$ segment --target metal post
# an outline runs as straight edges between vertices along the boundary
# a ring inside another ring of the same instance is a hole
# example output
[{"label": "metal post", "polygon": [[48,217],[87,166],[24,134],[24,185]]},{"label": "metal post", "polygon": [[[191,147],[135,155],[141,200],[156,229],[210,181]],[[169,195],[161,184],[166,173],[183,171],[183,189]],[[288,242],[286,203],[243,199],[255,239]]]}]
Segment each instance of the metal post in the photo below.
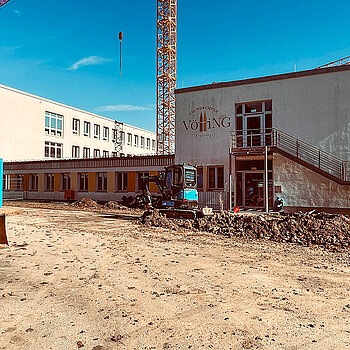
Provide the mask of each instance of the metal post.
[{"label": "metal post", "polygon": [[268,148],[269,147],[265,146],[265,205],[266,211],[268,214],[269,210],[269,204],[268,181]]},{"label": "metal post", "polygon": [[234,198],[233,205],[235,208],[237,205],[237,196],[236,173],[236,158],[237,157],[233,156],[233,164],[232,168],[233,178],[233,194]]},{"label": "metal post", "polygon": [[229,210],[231,213],[232,209],[232,166],[231,147],[229,150]]}]

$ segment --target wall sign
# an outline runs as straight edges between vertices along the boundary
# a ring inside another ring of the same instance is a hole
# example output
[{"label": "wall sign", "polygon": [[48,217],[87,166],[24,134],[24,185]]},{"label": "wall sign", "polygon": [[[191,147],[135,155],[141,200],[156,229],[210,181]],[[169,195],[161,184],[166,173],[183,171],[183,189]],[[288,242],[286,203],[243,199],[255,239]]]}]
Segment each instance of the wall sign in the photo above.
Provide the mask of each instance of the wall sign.
[{"label": "wall sign", "polygon": [[183,124],[185,132],[195,132],[195,137],[212,137],[211,131],[214,129],[223,129],[231,127],[231,117],[224,115],[218,115],[218,109],[210,106],[202,106],[196,108],[189,113],[189,118],[187,121],[183,120]]}]

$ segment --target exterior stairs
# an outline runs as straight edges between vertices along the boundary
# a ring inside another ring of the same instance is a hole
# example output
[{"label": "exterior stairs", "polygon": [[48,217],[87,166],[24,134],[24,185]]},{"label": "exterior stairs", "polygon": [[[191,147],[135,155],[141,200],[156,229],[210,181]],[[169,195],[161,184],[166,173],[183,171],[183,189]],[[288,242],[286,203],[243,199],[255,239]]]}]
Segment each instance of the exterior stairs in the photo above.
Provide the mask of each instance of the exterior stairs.
[{"label": "exterior stairs", "polygon": [[319,148],[297,138],[285,132],[275,128],[260,130],[240,130],[231,132],[230,152],[234,155],[260,154],[264,154],[266,145],[269,152],[276,152],[296,162],[313,171],[342,185],[350,185],[350,161],[344,160]]}]

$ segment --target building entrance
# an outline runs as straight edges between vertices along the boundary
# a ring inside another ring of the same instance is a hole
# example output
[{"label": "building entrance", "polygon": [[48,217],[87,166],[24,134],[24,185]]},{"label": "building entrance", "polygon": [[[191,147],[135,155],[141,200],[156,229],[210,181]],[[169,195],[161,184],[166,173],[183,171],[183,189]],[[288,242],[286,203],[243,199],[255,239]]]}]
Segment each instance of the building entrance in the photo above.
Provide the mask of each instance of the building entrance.
[{"label": "building entrance", "polygon": [[[247,208],[252,208],[261,209],[265,207],[265,179],[264,160],[250,157],[243,160],[238,160],[236,163],[236,205]],[[268,162],[268,190],[269,205],[272,206],[273,197],[272,174],[272,158]]]}]

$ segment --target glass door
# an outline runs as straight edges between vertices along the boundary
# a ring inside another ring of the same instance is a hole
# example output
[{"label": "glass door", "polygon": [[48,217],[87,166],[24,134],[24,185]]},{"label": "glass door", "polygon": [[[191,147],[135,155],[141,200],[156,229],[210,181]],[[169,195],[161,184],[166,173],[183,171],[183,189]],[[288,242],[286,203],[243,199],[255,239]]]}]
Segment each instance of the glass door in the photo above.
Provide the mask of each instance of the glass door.
[{"label": "glass door", "polygon": [[243,147],[249,147],[264,146],[265,142],[264,141],[264,136],[265,122],[264,113],[259,115],[243,115]]}]

